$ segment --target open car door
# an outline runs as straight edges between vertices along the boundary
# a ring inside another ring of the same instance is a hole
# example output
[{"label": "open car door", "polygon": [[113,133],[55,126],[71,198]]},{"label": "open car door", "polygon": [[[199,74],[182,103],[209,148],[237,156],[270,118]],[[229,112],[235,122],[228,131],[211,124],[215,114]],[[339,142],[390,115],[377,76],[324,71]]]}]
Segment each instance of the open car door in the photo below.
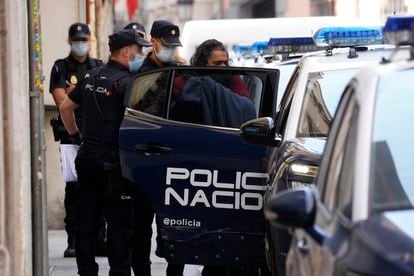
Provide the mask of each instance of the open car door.
[{"label": "open car door", "polygon": [[122,170],[125,177],[143,190],[153,205],[156,215],[157,226],[166,250],[166,259],[171,262],[182,263],[252,267],[261,267],[265,265],[263,195],[268,177],[264,159],[266,151],[266,146],[249,144],[243,141],[239,135],[239,128],[242,123],[255,117],[272,116],[275,110],[279,72],[274,69],[223,67],[193,67],[181,66],[161,69],[138,75],[132,79],[125,100],[127,108],[120,130],[120,153]]}]

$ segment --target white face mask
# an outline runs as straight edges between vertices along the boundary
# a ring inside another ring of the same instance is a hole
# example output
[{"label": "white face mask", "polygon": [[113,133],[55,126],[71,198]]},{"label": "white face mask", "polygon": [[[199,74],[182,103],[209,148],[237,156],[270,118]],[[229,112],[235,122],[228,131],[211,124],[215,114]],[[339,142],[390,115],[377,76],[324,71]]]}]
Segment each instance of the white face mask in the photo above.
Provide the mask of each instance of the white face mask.
[{"label": "white face mask", "polygon": [[174,60],[175,50],[175,46],[174,48],[162,47],[162,45],[159,52],[155,52],[159,60],[160,60],[165,63],[171,62]]},{"label": "white face mask", "polygon": [[89,48],[88,42],[82,41],[73,41],[71,45],[71,49],[72,53],[76,55],[77,56],[84,56],[88,54]]}]

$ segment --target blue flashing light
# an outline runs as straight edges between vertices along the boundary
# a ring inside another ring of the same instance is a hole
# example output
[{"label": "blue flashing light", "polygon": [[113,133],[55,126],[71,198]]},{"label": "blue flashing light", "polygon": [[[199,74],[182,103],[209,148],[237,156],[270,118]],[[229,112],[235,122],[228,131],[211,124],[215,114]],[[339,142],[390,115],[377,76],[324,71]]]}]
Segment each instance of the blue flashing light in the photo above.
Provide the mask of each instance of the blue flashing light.
[{"label": "blue flashing light", "polygon": [[265,52],[263,51],[267,50],[268,46],[268,42],[266,41],[260,41],[253,43],[251,46],[251,50],[255,52]]},{"label": "blue flashing light", "polygon": [[384,27],[384,40],[386,44],[403,45],[414,45],[414,16],[392,16],[388,18]]},{"label": "blue flashing light", "polygon": [[281,37],[279,38],[271,38],[268,43],[271,52],[276,53],[282,54],[287,53],[301,53],[305,52],[316,51],[326,49],[323,47],[317,47],[314,42],[312,37]]},{"label": "blue flashing light", "polygon": [[251,50],[251,46],[248,44],[236,44],[234,47],[234,51],[239,53],[242,52],[246,52]]},{"label": "blue flashing light", "polygon": [[291,46],[310,45],[315,45],[313,41],[312,37],[285,37],[283,38],[271,38],[269,41],[269,46],[287,46],[291,45]]},{"label": "blue flashing light", "polygon": [[344,47],[361,46],[368,45],[383,44],[383,36],[381,27],[361,27],[328,27],[322,28],[317,31],[313,37],[315,44],[319,46],[332,47]]}]

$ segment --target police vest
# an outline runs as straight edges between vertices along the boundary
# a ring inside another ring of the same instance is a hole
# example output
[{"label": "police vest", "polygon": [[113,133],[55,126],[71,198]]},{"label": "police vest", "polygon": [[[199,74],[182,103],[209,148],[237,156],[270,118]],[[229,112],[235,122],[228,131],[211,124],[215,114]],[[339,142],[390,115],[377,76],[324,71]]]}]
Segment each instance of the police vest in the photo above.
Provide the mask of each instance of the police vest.
[{"label": "police vest", "polygon": [[83,114],[83,122],[82,135],[86,141],[90,140],[96,142],[108,144],[115,144],[118,140],[119,127],[123,118],[125,109],[123,101],[125,91],[120,91],[119,83],[124,79],[131,75],[126,71],[120,71],[110,76],[106,77],[99,74],[104,67],[100,67],[92,70],[85,74],[81,94],[81,106]]}]

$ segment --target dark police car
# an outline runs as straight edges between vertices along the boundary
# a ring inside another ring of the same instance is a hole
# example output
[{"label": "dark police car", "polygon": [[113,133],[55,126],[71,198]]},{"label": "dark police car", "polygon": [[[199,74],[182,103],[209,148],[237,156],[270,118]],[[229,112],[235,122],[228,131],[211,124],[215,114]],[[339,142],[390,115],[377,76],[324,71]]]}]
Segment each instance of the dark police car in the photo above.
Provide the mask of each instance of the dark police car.
[{"label": "dark police car", "polygon": [[278,71],[274,69],[221,67],[203,67],[199,68],[182,66],[166,68],[138,75],[132,80],[126,99],[126,113],[120,129],[119,139],[121,163],[124,175],[145,192],[155,209],[157,226],[166,249],[166,258],[169,262],[214,265],[257,267],[265,267],[264,248],[264,233],[263,196],[268,177],[264,159],[267,147],[245,143],[239,135],[239,126],[246,121],[258,117],[274,115],[278,77]]},{"label": "dark police car", "polygon": [[[287,275],[414,275],[414,167],[412,161],[414,154],[414,147],[412,140],[414,129],[412,124],[414,95],[412,84],[414,73],[413,48],[398,47],[389,59],[383,59],[382,62],[361,71],[349,82],[341,99],[328,139],[317,182],[318,189],[304,188],[282,193],[268,201],[265,213],[269,219],[283,225],[295,228],[287,262]],[[414,17],[397,18],[393,17],[388,19],[384,29],[384,37],[398,46],[407,44],[414,45]]]}]

